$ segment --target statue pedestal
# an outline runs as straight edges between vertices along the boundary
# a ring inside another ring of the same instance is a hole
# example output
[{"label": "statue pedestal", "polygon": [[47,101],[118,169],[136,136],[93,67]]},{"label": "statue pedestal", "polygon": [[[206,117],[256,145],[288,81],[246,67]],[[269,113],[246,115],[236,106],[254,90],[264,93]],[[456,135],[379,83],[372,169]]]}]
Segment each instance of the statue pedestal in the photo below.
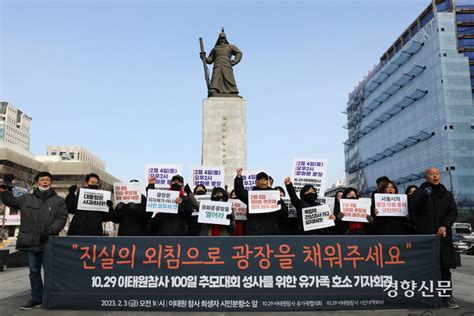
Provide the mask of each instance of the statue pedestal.
[{"label": "statue pedestal", "polygon": [[247,143],[246,108],[246,101],[239,97],[210,97],[203,100],[203,107],[202,166],[223,166],[225,169],[225,183],[228,187],[229,193],[233,188],[235,174],[235,169],[239,167],[247,169]]}]

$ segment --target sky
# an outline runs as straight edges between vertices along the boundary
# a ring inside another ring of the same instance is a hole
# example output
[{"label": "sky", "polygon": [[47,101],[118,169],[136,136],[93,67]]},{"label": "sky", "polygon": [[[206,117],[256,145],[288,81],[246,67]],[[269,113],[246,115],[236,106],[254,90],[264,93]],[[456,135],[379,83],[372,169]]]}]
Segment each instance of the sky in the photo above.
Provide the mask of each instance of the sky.
[{"label": "sky", "polygon": [[221,27],[225,27],[228,40],[243,52],[242,62],[233,68],[240,95],[247,101],[248,169],[268,169],[278,186],[289,175],[293,158],[328,158],[327,186],[344,177],[344,153],[343,142],[347,139],[346,118],[343,113],[348,99],[348,94],[378,61],[381,56],[429,4],[431,0],[335,0],[328,1],[274,0],[246,1],[68,0],[59,1],[29,0],[0,0],[0,100],[8,102],[32,117],[30,151],[38,155],[45,155],[47,145],[81,145],[106,162],[106,171],[124,181],[143,177],[146,163],[181,164],[188,179],[191,166],[200,164],[202,135],[202,100],[207,97],[202,62],[199,58],[199,37],[203,38],[207,53],[214,46]]}]

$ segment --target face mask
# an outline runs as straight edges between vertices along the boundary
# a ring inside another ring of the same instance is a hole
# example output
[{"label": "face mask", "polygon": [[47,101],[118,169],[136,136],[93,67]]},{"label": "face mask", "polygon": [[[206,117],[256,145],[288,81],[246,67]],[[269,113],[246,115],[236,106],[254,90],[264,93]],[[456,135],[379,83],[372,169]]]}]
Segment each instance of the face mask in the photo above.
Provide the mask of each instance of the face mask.
[{"label": "face mask", "polygon": [[225,200],[224,196],[218,195],[219,196],[214,196],[210,199],[213,201],[215,201],[224,202]]},{"label": "face mask", "polygon": [[359,198],[355,196],[353,197],[348,197],[345,199],[357,199]]},{"label": "face mask", "polygon": [[203,190],[199,190],[197,191],[196,191],[195,195],[205,195],[206,193],[207,192]]},{"label": "face mask", "polygon": [[51,187],[44,188],[40,186],[40,187],[37,188],[42,192],[48,191],[50,188]]},{"label": "face mask", "polygon": [[304,200],[308,202],[312,202],[316,200],[317,196],[317,194],[315,193],[307,193],[303,195],[303,200]]},{"label": "face mask", "polygon": [[91,189],[95,189],[95,190],[99,189],[99,186],[97,185],[88,185],[88,188]]},{"label": "face mask", "polygon": [[178,183],[175,183],[171,184],[171,190],[176,191],[180,191],[181,189],[181,185]]}]

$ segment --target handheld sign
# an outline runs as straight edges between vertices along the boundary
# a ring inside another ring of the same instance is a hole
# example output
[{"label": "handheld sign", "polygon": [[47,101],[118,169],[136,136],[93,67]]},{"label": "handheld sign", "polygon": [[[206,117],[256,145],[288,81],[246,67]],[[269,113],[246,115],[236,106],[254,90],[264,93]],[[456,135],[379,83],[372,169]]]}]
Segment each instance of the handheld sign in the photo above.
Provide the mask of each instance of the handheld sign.
[{"label": "handheld sign", "polygon": [[167,189],[170,185],[171,179],[174,175],[181,174],[182,169],[180,165],[160,164],[148,164],[145,166],[146,180],[147,182],[149,177],[155,177],[155,188],[160,189]]},{"label": "handheld sign", "polygon": [[107,212],[110,210],[106,204],[107,200],[110,200],[111,196],[111,192],[107,191],[90,189],[80,188],[78,198],[78,209],[86,211],[94,211]]},{"label": "handheld sign", "polygon": [[226,218],[228,214],[232,214],[232,207],[231,203],[227,202],[207,201],[201,201],[200,204],[199,214],[198,221],[199,223],[208,224],[227,225],[226,226],[230,225],[230,220]]},{"label": "handheld sign", "polygon": [[[194,195],[195,199],[199,202],[206,201],[210,201],[211,199],[211,195]],[[195,211],[194,209],[191,215],[194,216],[198,216],[199,214],[199,210]]]},{"label": "handheld sign", "polygon": [[332,213],[328,205],[319,205],[321,206],[310,207],[302,209],[302,217],[303,222],[304,230],[305,231],[320,229],[335,226],[334,220],[328,218],[332,215]]},{"label": "handheld sign", "polygon": [[370,215],[371,199],[340,199],[340,211],[345,214],[341,221],[357,222],[361,222],[368,223],[367,215]]},{"label": "handheld sign", "polygon": [[198,185],[204,185],[207,189],[208,193],[210,193],[214,187],[224,187],[225,179],[225,172],[223,167],[193,166],[192,169],[191,180],[192,178],[192,188],[196,187]]},{"label": "handheld sign", "polygon": [[377,216],[390,216],[405,217],[408,215],[407,200],[407,194],[380,194],[376,193],[374,197],[375,199],[375,207],[377,211]]},{"label": "handheld sign", "polygon": [[140,183],[134,182],[126,183],[122,183],[116,182],[118,183],[114,183],[114,199],[117,204],[121,202],[126,203],[141,203],[141,194]]},{"label": "handheld sign", "polygon": [[260,190],[256,191],[248,191],[249,197],[249,214],[253,214],[268,213],[277,211],[281,209],[281,205],[277,204],[280,199],[280,195],[279,191],[273,190]]},{"label": "handheld sign", "polygon": [[318,197],[316,200],[316,202],[319,202],[320,204],[324,204],[328,205],[333,215],[334,211],[335,199],[334,197]]},{"label": "handheld sign", "polygon": [[242,221],[246,221],[247,219],[247,206],[243,202],[238,199],[230,199],[228,200],[232,205],[232,212],[233,210],[235,220]]},{"label": "handheld sign", "polygon": [[295,158],[293,162],[291,173],[291,178],[295,189],[297,193],[301,191],[302,187],[308,184],[313,185],[317,190],[317,195],[323,195],[325,191],[326,187],[326,178],[328,161],[329,160],[325,159],[299,158]]},{"label": "handheld sign", "polygon": [[291,202],[291,199],[286,197],[283,197],[281,198],[287,207],[288,211],[288,218],[297,218],[297,211],[296,209]]},{"label": "handheld sign", "polygon": [[179,191],[163,190],[148,190],[147,199],[146,211],[156,213],[163,213],[178,214],[178,204],[174,202],[179,196]]}]

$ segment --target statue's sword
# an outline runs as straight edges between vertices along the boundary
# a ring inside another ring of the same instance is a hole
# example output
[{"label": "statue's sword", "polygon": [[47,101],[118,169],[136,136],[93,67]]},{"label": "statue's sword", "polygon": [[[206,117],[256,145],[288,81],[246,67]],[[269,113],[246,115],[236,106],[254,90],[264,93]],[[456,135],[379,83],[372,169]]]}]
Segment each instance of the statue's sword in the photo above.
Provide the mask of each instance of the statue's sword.
[{"label": "statue's sword", "polygon": [[206,85],[207,83],[208,92],[210,89],[210,85],[209,72],[205,59],[206,55],[202,38],[199,38],[200,46],[200,53],[204,55],[204,58],[202,59],[203,63],[205,77]]}]

